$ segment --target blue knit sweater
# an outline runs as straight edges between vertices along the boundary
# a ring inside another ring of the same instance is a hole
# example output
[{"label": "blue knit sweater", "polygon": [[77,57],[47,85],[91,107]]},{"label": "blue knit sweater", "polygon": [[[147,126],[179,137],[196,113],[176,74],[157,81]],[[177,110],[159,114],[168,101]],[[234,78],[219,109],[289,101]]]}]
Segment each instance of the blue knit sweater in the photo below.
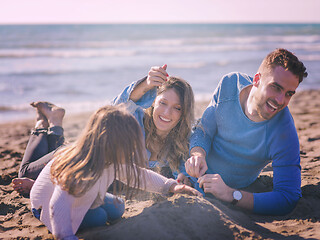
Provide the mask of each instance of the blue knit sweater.
[{"label": "blue knit sweater", "polygon": [[215,91],[210,105],[208,106],[193,133],[190,140],[190,149],[197,146],[203,147],[207,154],[206,159],[208,167],[207,174],[212,174],[216,173],[220,174],[227,185],[233,188],[240,189],[248,186],[255,181],[264,167],[270,162],[272,162],[273,172],[273,192],[254,193],[254,212],[259,214],[278,215],[286,214],[293,210],[301,196],[301,175],[299,142],[293,119],[287,107],[277,114],[272,119],[260,122],[254,122],[247,118],[242,109],[240,103],[239,95],[241,90],[252,83],[252,79],[248,75],[237,73],[231,73],[223,77]]}]

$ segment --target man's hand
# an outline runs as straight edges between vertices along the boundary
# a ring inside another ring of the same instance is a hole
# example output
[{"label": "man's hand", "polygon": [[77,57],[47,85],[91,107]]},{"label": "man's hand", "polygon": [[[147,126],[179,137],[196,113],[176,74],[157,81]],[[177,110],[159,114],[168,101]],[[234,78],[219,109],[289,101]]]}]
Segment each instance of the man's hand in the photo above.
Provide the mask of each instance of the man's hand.
[{"label": "man's hand", "polygon": [[231,202],[233,199],[232,192],[233,194],[234,189],[231,188],[225,184],[223,180],[219,174],[206,174],[198,179],[199,186],[204,189],[204,192],[213,194],[215,197],[219,199],[227,202]]},{"label": "man's hand", "polygon": [[178,179],[176,179],[179,184],[184,184],[188,186],[191,186],[191,182],[190,182],[189,178],[182,173],[180,173],[177,178]]},{"label": "man's hand", "polygon": [[169,190],[169,192],[171,192],[175,194],[178,193],[183,193],[196,196],[202,197],[202,194],[200,192],[193,188],[189,186],[185,185],[178,185],[174,183],[175,184],[172,184]]},{"label": "man's hand", "polygon": [[191,149],[191,157],[186,161],[185,165],[186,171],[190,176],[199,178],[200,177],[205,174],[205,173],[208,169],[208,168],[205,157],[206,155],[205,151],[200,147],[195,147]]}]

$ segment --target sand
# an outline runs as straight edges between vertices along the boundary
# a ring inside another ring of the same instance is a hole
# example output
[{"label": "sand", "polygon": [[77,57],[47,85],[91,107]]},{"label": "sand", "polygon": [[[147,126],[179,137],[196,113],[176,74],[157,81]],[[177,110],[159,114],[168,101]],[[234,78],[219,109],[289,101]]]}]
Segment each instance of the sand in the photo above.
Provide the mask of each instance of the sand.
[{"label": "sand", "polygon": [[[302,186],[303,196],[293,212],[284,216],[261,216],[246,212],[214,199],[206,199],[193,197],[185,195],[177,195],[167,198],[157,195],[147,194],[136,199],[126,201],[126,212],[121,220],[111,225],[79,232],[76,236],[85,239],[234,239],[320,239],[320,188],[319,184],[320,166],[320,91],[311,90],[298,92],[291,101],[289,107],[294,118],[301,146]],[[1,173],[0,182],[0,239],[54,239],[43,224],[31,215],[29,199],[21,196],[13,190],[11,182],[17,175],[19,167],[28,139],[30,130],[35,121],[26,121],[2,124],[0,126],[0,169]],[[84,127],[90,113],[71,116],[67,115],[64,126],[66,139],[72,142]],[[269,164],[264,170],[261,178],[267,186],[271,187],[272,179],[272,169]],[[197,103],[196,115],[200,115],[208,102]]]}]

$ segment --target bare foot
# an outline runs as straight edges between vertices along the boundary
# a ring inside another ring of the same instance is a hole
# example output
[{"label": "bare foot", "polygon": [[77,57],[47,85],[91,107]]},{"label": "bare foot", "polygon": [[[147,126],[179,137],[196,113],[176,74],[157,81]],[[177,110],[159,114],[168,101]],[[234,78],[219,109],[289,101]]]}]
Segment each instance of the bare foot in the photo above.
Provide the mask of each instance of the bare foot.
[{"label": "bare foot", "polygon": [[34,180],[33,180],[29,178],[16,178],[12,180],[13,189],[16,191],[21,194],[29,194],[34,183]]},{"label": "bare foot", "polygon": [[49,127],[49,123],[46,117],[41,113],[37,107],[35,107],[34,103],[32,102],[30,105],[36,108],[36,113],[37,111],[36,122],[37,120],[35,127],[35,129],[42,128],[43,128],[47,129]]},{"label": "bare foot", "polygon": [[53,104],[52,103],[39,101],[40,102],[35,102],[31,103],[31,105],[37,108],[41,114],[43,114],[47,119],[50,127],[57,126],[62,126],[62,125],[63,118],[65,114],[65,109],[64,109]]}]

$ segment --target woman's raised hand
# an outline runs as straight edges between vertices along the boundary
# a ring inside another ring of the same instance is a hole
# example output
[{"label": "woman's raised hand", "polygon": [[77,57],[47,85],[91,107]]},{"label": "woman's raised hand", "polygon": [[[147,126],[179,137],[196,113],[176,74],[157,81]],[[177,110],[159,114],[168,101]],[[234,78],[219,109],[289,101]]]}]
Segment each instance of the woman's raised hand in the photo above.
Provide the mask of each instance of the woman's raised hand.
[{"label": "woman's raised hand", "polygon": [[166,71],[167,67],[167,65],[166,64],[161,67],[152,67],[149,72],[146,80],[143,81],[134,88],[130,95],[130,99],[135,102],[139,100],[146,92],[154,88],[160,86],[167,80],[168,74]]},{"label": "woman's raised hand", "polygon": [[157,87],[162,85],[166,80],[167,82],[168,73],[166,72],[167,66],[166,64],[161,67],[157,66],[151,67],[150,71],[148,72],[148,76],[146,82],[148,86],[149,89],[152,89],[153,87]]}]

